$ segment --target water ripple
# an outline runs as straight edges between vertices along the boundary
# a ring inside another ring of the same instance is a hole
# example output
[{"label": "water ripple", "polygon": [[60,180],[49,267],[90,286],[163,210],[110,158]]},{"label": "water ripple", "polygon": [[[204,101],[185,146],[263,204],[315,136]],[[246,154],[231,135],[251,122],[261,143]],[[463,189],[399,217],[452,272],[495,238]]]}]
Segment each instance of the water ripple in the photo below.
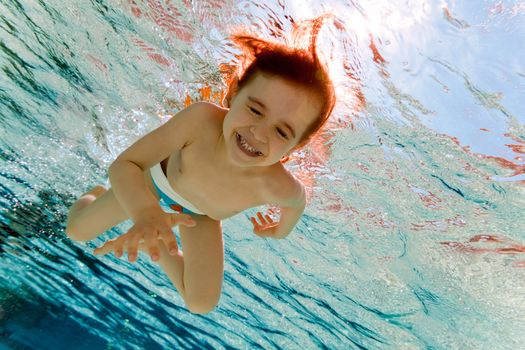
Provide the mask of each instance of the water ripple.
[{"label": "water ripple", "polygon": [[[195,349],[263,349],[518,348],[523,342],[523,325],[524,258],[523,183],[513,178],[523,173],[523,106],[519,97],[523,89],[523,48],[509,45],[523,34],[523,11],[517,4],[447,4],[437,1],[386,2],[208,1],[80,1],[73,5],[57,1],[14,1],[0,3],[0,112],[0,330],[3,347],[51,349],[75,346],[80,349]],[[281,38],[303,19],[330,10],[336,12],[320,33],[322,53],[329,63],[337,87],[338,103],[324,139],[308,148],[289,163],[290,168],[317,180],[311,185],[311,202],[293,234],[281,241],[262,240],[250,234],[249,211],[224,222],[226,271],[219,308],[207,315],[191,315],[165,275],[146,258],[134,265],[111,257],[94,258],[91,248],[121,233],[127,223],[86,244],[71,243],[63,234],[67,207],[92,184],[105,183],[107,166],[122,150],[190,101],[206,99],[219,103],[224,86],[219,65],[234,65],[238,53],[226,40],[228,33],[243,24],[269,38]]]}]

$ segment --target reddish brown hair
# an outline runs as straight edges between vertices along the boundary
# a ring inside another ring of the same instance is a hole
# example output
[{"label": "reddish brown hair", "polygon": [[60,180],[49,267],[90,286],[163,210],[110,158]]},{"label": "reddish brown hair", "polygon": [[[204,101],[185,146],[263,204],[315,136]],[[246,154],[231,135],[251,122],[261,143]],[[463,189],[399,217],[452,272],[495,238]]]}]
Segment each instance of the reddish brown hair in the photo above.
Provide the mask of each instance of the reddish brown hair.
[{"label": "reddish brown hair", "polygon": [[310,29],[310,35],[307,49],[259,39],[246,33],[235,34],[231,36],[232,41],[243,50],[244,54],[241,58],[244,62],[239,68],[238,72],[229,79],[228,85],[227,100],[233,96],[255,77],[256,73],[262,73],[276,76],[305,87],[316,95],[321,103],[321,109],[317,118],[303,134],[296,148],[304,146],[317,131],[325,124],[333,109],[335,102],[335,95],[333,85],[326,68],[320,61],[317,52],[317,36],[325,17],[324,16],[302,23],[301,27],[296,26],[296,29]]}]

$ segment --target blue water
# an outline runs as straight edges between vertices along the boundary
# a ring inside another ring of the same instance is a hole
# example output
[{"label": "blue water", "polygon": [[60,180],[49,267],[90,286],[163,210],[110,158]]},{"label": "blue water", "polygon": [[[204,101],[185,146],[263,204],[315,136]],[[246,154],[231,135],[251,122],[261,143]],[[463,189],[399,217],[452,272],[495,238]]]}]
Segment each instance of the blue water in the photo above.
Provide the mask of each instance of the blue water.
[{"label": "blue water", "polygon": [[[0,1],[0,349],[414,349],[520,349],[525,341],[525,199],[525,46],[525,1],[278,1],[261,3],[253,1],[109,1]],[[129,144],[166,120],[166,115],[183,107],[186,99],[218,101],[223,86],[219,65],[235,63],[236,50],[228,43],[227,34],[242,24],[266,37],[290,32],[295,22],[329,11],[337,15],[321,32],[322,50],[330,66],[337,88],[338,103],[322,145],[310,146],[289,163],[290,170],[314,175],[311,201],[294,233],[283,241],[266,241],[251,234],[248,218],[255,208],[225,221],[225,282],[219,307],[208,315],[193,315],[185,309],[181,298],[155,265],[145,257],[136,265],[110,257],[96,258],[90,253],[96,245],[130,227],[128,222],[85,245],[66,240],[63,227],[68,206],[92,185],[107,183],[107,166]]]}]

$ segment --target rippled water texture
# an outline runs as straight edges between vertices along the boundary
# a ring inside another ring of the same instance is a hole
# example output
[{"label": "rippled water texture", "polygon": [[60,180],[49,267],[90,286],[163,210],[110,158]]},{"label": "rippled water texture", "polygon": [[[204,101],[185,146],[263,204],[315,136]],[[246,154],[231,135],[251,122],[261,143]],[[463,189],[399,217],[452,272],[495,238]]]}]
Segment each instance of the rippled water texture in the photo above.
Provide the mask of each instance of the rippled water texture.
[{"label": "rippled water texture", "polygon": [[[156,349],[212,348],[267,349],[519,349],[525,343],[525,132],[524,1],[283,1],[265,2],[239,1],[30,1],[0,1],[0,270],[0,347],[15,349]],[[321,49],[337,84],[338,103],[328,129],[317,141],[286,164],[307,182],[312,200],[295,232],[284,241],[261,240],[250,233],[249,212],[225,221],[225,281],[220,306],[204,317],[188,313],[176,291],[148,258],[135,265],[109,257],[94,258],[92,248],[130,226],[126,223],[87,245],[72,243],[63,235],[67,206],[90,186],[107,182],[106,167],[129,144],[166,120],[166,115],[195,100],[220,101],[223,88],[221,70],[235,62],[237,52],[227,41],[228,32],[244,24],[267,38],[290,34],[293,24],[325,12],[336,14],[321,30]]]}]

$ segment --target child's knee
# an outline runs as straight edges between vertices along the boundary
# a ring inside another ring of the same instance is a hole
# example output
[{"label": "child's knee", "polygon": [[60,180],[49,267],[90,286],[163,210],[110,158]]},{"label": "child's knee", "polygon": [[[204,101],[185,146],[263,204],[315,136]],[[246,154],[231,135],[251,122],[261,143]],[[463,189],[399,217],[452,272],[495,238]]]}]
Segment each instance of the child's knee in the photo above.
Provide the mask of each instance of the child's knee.
[{"label": "child's knee", "polygon": [[89,222],[87,222],[86,218],[81,215],[73,215],[68,218],[66,225],[65,232],[68,238],[75,241],[88,241],[96,237],[100,233],[95,231],[98,229]]},{"label": "child's knee", "polygon": [[88,232],[83,232],[83,231],[80,225],[75,225],[75,223],[73,220],[69,220],[67,223],[66,227],[65,232],[68,238],[75,241],[86,241],[90,239],[85,238],[89,236]]},{"label": "child's knee", "polygon": [[195,314],[206,314],[214,310],[217,305],[218,305],[219,299],[218,297],[206,297],[190,297],[185,300],[186,306],[189,311]]}]

